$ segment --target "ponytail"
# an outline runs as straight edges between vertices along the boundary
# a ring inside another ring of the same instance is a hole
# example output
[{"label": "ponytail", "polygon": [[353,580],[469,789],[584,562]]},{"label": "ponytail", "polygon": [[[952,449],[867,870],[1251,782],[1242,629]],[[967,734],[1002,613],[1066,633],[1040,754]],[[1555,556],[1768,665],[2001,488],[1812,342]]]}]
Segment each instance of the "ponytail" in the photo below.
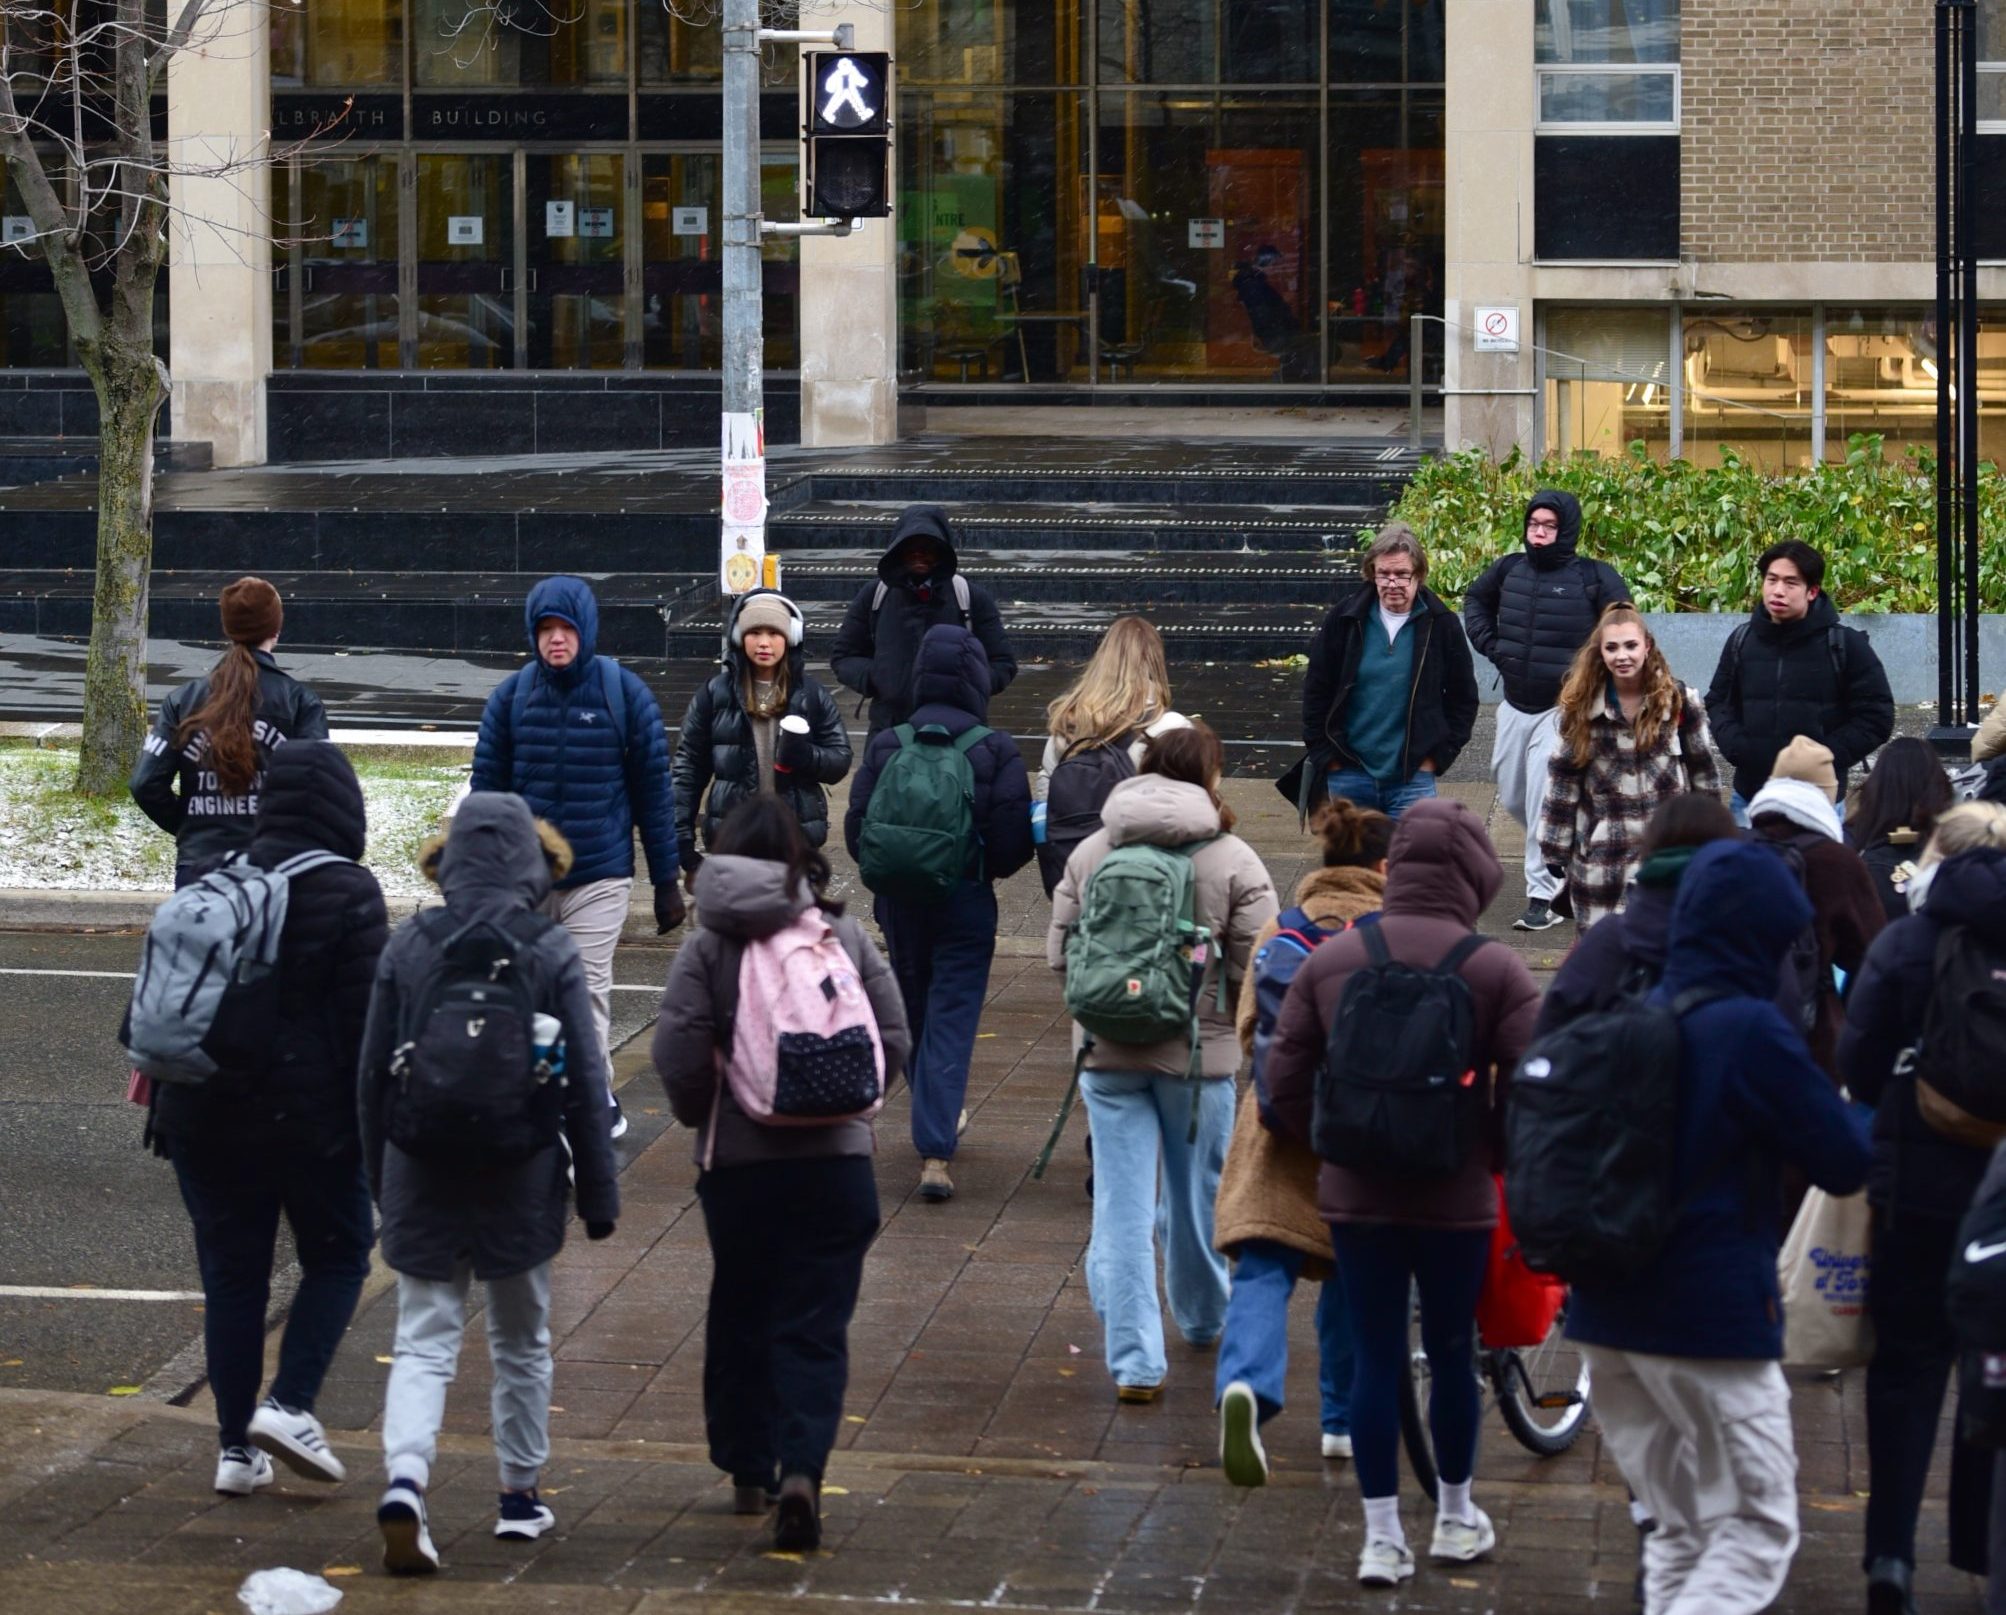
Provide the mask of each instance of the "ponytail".
[{"label": "ponytail", "polygon": [[175,735],[176,744],[184,750],[199,733],[208,735],[207,762],[216,775],[220,790],[232,796],[248,793],[257,778],[259,761],[252,730],[259,699],[259,666],[248,644],[235,642],[211,671],[207,697],[199,708],[181,721]]}]

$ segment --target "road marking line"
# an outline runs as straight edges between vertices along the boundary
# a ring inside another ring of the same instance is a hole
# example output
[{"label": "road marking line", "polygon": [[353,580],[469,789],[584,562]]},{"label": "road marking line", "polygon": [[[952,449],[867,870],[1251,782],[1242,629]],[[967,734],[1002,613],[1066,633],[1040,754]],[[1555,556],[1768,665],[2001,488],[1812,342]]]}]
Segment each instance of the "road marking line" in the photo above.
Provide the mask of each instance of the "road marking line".
[{"label": "road marking line", "polygon": [[70,1299],[74,1298],[153,1302],[191,1302],[205,1300],[203,1292],[124,1289],[105,1289],[37,1286],[0,1285],[0,1298],[47,1299]]}]

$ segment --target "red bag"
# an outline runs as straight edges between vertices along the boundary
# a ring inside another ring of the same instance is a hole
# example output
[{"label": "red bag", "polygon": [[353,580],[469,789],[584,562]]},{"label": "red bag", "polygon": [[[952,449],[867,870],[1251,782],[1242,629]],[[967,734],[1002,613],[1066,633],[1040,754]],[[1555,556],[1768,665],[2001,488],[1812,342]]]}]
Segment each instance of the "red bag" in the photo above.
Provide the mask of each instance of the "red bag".
[{"label": "red bag", "polygon": [[1552,1327],[1568,1292],[1561,1278],[1529,1269],[1510,1229],[1500,1179],[1498,1199],[1498,1222],[1493,1232],[1488,1265],[1476,1313],[1482,1345],[1487,1348],[1530,1348],[1543,1342]]}]

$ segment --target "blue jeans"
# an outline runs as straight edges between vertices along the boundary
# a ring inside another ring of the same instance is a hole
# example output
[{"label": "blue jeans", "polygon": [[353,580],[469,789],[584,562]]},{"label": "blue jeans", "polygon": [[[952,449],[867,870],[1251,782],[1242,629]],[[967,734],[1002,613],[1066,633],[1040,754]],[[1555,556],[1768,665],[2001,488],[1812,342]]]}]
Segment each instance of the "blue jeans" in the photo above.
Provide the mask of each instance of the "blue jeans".
[{"label": "blue jeans", "polygon": [[1446,1230],[1387,1224],[1334,1224],[1337,1275],[1350,1309],[1356,1358],[1353,1395],[1355,1461],[1362,1495],[1369,1500],[1398,1495],[1400,1378],[1410,1373],[1408,1346],[1411,1289],[1419,1290],[1422,1338],[1431,1373],[1428,1416],[1440,1479],[1454,1485],[1471,1479],[1479,1434],[1480,1402],[1475,1373],[1475,1311],[1488,1262],[1490,1230]]},{"label": "blue jeans", "polygon": [[911,1129],[915,1150],[924,1158],[950,1159],[956,1152],[958,1115],[965,1101],[970,1066],[995,947],[998,909],[993,889],[986,883],[965,881],[943,901],[929,905],[876,901],[875,914],[885,935],[908,1021],[913,1046],[907,1072],[911,1095]]},{"label": "blue jeans", "polygon": [[[1231,1291],[1215,1377],[1215,1403],[1233,1381],[1245,1381],[1255,1393],[1260,1421],[1264,1423],[1283,1410],[1288,1351],[1287,1328],[1289,1302],[1307,1257],[1301,1250],[1275,1241],[1255,1239],[1241,1243],[1233,1268]],[[1321,1284],[1316,1313],[1319,1353],[1322,1432],[1335,1435],[1349,1433],[1354,1357],[1349,1313],[1335,1273]]]},{"label": "blue jeans", "polygon": [[[1185,1341],[1201,1347],[1220,1337],[1230,1290],[1227,1260],[1212,1249],[1214,1201],[1235,1116],[1235,1084],[1230,1080],[1192,1080],[1140,1072],[1086,1071],[1080,1080],[1092,1137],[1095,1178],[1091,1238],[1085,1263],[1090,1297],[1103,1326],[1107,1367],[1118,1385],[1147,1387],[1160,1384],[1168,1372],[1156,1271],[1156,1240],[1161,1233],[1170,1313]],[[1198,1107],[1196,1140],[1191,1138],[1194,1101]]]},{"label": "blue jeans", "polygon": [[1430,771],[1420,770],[1403,783],[1384,786],[1365,771],[1356,769],[1336,769],[1327,775],[1327,792],[1332,799],[1343,797],[1364,808],[1375,808],[1397,821],[1404,811],[1419,801],[1434,797],[1437,793],[1436,775]]}]

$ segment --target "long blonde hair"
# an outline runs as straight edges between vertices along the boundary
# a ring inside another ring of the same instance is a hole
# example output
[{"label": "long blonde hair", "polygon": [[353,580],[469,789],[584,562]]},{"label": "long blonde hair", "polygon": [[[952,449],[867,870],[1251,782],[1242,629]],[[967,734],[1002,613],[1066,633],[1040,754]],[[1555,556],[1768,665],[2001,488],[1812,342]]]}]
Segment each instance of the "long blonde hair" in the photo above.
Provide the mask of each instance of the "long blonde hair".
[{"label": "long blonde hair", "polygon": [[2006,807],[1986,801],[1974,801],[1956,805],[1937,818],[1930,838],[1918,862],[1918,867],[1925,869],[1954,856],[1982,848],[2006,849]]},{"label": "long blonde hair", "polygon": [[1163,644],[1155,626],[1139,615],[1117,617],[1077,680],[1048,706],[1048,730],[1063,750],[1111,744],[1148,725],[1169,708],[1171,693]]},{"label": "long blonde hair", "polygon": [[1577,652],[1559,694],[1560,730],[1575,768],[1585,767],[1593,754],[1592,718],[1601,708],[1610,677],[1602,657],[1601,640],[1611,626],[1634,622],[1643,632],[1649,648],[1642,669],[1645,695],[1631,724],[1639,752],[1654,751],[1667,725],[1675,731],[1684,713],[1685,693],[1638,610],[1628,602],[1616,602],[1604,608],[1594,630]]}]

